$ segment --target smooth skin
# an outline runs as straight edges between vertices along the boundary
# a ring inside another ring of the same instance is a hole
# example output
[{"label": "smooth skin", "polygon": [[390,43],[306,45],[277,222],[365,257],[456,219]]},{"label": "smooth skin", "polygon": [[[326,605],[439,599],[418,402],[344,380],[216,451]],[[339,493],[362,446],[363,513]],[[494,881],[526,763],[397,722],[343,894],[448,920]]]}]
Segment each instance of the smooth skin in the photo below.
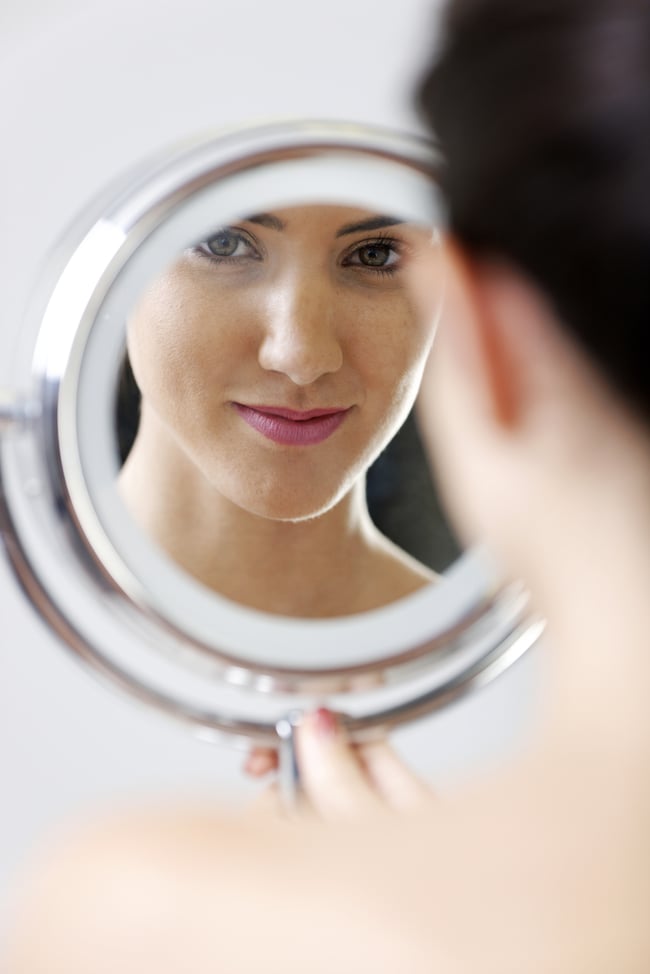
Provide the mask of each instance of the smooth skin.
[{"label": "smooth skin", "polygon": [[[435,574],[387,540],[371,523],[365,500],[365,472],[403,423],[414,402],[434,334],[442,291],[426,319],[415,309],[407,279],[408,268],[441,252],[430,230],[354,207],[311,205],[249,216],[188,250],[148,286],[128,321],[127,346],[133,371],[143,397],[136,441],[120,474],[119,490],[133,518],[178,564],[207,587],[239,603],[267,612],[306,617],[329,617],[365,611],[407,595],[435,580]],[[244,422],[237,408],[241,406],[285,407],[293,410],[346,409],[344,422],[323,442],[300,446],[275,442]],[[441,277],[441,258],[433,261]]]},{"label": "smooth skin", "polygon": [[[646,427],[626,409],[565,333],[538,289],[508,267],[478,263],[452,245],[450,290],[446,316],[421,396],[421,416],[456,524],[468,542],[485,537],[510,575],[525,578],[548,621],[546,705],[536,741],[512,767],[444,798],[433,798],[387,755],[374,762],[351,748],[323,713],[306,720],[298,736],[299,756],[311,810],[288,823],[268,808],[235,822],[206,807],[130,811],[72,833],[35,865],[18,905],[7,974],[99,974],[103,972],[177,974],[194,969],[233,974],[352,971],[464,974],[646,974],[650,961],[650,714],[646,699],[650,678],[650,440]],[[430,299],[426,273],[417,274],[422,305]]]}]

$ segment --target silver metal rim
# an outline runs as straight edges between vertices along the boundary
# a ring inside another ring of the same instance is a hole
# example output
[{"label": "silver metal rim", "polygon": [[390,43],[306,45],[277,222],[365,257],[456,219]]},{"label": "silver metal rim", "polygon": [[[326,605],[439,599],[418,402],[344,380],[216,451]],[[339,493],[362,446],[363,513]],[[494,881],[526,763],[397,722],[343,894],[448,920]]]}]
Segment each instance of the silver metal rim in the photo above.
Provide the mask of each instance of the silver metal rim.
[{"label": "silver metal rim", "polygon": [[[526,597],[515,586],[503,590],[485,552],[466,553],[446,579],[431,615],[438,618],[432,632],[408,645],[366,655],[352,665],[271,665],[253,655],[247,658],[184,632],[148,602],[143,584],[133,584],[111,539],[97,533],[96,499],[90,495],[78,438],[79,393],[88,341],[98,330],[99,315],[109,293],[140,245],[156,233],[184,201],[221,181],[277,161],[311,157],[316,150],[331,153],[354,153],[419,174],[433,175],[439,162],[432,147],[421,141],[382,130],[319,121],[264,126],[230,133],[195,144],[134,177],[91,219],[59,278],[42,319],[34,362],[34,383],[42,410],[19,430],[4,436],[2,459],[2,519],[10,561],[34,605],[69,647],[101,676],[140,699],[209,731],[261,740],[274,739],[276,722],[281,713],[324,699],[346,714],[353,733],[388,728],[439,706],[496,676],[524,652],[539,634],[539,623],[526,621]],[[265,617],[254,620],[264,637],[298,641],[317,631],[339,644],[345,630],[352,641],[367,638],[372,620],[364,616],[303,627],[303,622]],[[397,610],[397,622],[432,608],[416,597]],[[251,613],[229,604],[219,608],[229,628]],[[390,607],[375,614],[376,629],[395,624]],[[61,333],[61,311],[67,316],[68,331]]]}]

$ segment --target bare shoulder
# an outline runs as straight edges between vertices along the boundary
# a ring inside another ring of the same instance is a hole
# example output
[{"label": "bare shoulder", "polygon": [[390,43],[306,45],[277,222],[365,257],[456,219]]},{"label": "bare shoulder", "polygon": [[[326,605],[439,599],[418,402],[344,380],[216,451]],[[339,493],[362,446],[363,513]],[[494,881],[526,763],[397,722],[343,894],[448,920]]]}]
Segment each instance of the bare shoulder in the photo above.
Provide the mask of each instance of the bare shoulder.
[{"label": "bare shoulder", "polygon": [[375,851],[366,857],[362,848],[368,845],[368,824],[338,829],[299,823],[238,821],[205,809],[182,808],[136,812],[114,817],[60,838],[55,847],[32,867],[18,900],[16,923],[4,969],[9,974],[102,974],[106,972],[178,974],[194,969],[235,974],[304,970],[305,958],[314,973],[336,970],[344,950],[347,969],[387,972],[405,968],[414,974],[430,970],[416,959],[425,955],[410,927],[399,922],[393,888]]},{"label": "bare shoulder", "polygon": [[635,974],[649,970],[647,803],[631,803],[627,778],[609,791],[602,785],[616,779],[613,763],[604,774],[599,754],[587,769],[582,752],[568,763],[565,748],[518,772],[438,804],[423,817],[378,817],[334,826],[310,821],[236,821],[204,808],[161,809],[125,815],[72,834],[34,868],[21,900],[6,974],[144,974],[185,974],[189,970],[235,974],[298,974],[308,968],[312,974],[331,974],[332,970],[371,971],[375,974],[471,974],[479,969],[489,974],[517,971],[533,974],[624,971]]}]

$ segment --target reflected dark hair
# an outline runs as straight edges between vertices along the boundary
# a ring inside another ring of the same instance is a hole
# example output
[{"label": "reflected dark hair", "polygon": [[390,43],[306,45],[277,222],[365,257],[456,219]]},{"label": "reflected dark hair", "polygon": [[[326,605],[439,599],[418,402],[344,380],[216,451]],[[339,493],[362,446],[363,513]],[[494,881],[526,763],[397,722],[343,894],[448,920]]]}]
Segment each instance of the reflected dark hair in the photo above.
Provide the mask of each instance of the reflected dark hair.
[{"label": "reflected dark hair", "polygon": [[134,443],[139,424],[141,400],[141,394],[133,373],[128,355],[125,353],[119,370],[116,395],[115,412],[118,450],[120,463],[124,463]]},{"label": "reflected dark hair", "polygon": [[476,255],[508,258],[540,285],[553,303],[560,318],[627,400],[650,419],[649,351],[650,295],[650,0],[452,0],[446,16],[442,49],[417,91],[418,106],[441,143],[447,162],[443,178],[453,232]]}]

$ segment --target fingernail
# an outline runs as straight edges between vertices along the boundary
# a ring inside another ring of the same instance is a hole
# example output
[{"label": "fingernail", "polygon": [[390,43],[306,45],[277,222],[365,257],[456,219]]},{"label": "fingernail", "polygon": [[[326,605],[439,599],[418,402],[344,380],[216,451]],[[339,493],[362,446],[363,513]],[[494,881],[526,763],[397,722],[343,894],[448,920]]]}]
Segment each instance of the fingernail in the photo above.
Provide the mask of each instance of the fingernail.
[{"label": "fingernail", "polygon": [[338,725],[334,714],[326,708],[322,707],[315,711],[313,717],[314,727],[318,735],[323,738],[331,738],[337,733]]},{"label": "fingernail", "polygon": [[255,776],[259,773],[262,763],[259,755],[255,754],[250,754],[247,758],[244,764],[243,769],[245,773]]}]

